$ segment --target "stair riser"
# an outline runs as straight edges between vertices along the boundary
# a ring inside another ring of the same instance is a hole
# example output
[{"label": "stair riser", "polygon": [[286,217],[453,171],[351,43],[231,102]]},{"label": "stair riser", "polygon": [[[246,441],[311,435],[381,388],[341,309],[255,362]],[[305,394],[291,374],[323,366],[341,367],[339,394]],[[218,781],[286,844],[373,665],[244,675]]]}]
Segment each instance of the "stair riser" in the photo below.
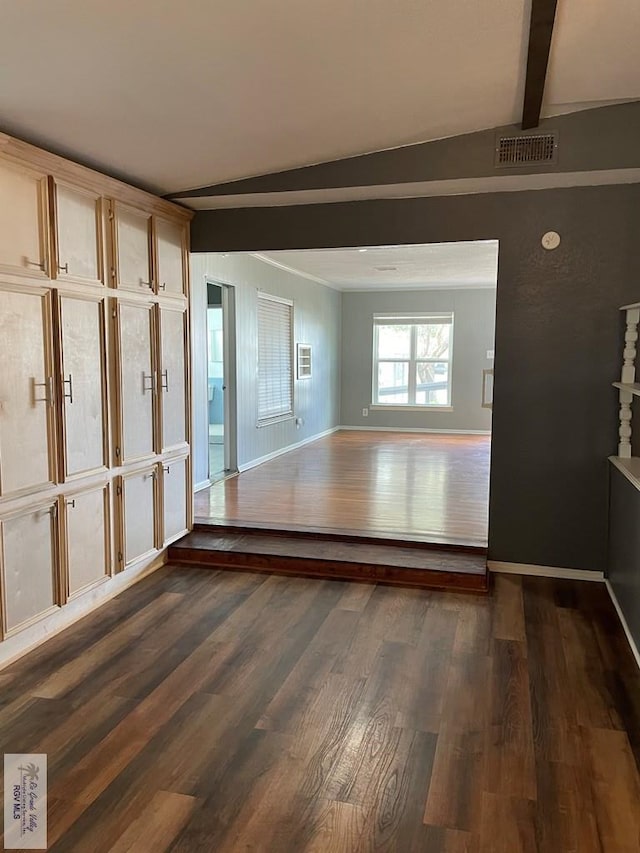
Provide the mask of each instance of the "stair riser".
[{"label": "stair riser", "polygon": [[426,589],[478,593],[486,593],[488,589],[488,573],[478,574],[447,572],[439,570],[405,568],[361,563],[287,557],[183,548],[169,549],[169,559],[171,563],[241,571],[248,571],[295,576],[352,581],[360,581]]}]

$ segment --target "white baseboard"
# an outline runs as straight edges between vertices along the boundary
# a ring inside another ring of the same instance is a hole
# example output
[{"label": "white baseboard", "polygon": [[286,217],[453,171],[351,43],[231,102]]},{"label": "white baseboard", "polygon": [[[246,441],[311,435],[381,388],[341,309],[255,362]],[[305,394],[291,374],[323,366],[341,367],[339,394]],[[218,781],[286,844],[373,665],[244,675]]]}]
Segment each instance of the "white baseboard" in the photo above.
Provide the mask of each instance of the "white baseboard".
[{"label": "white baseboard", "polygon": [[208,479],[200,482],[194,485],[194,493],[201,491],[210,487],[211,483],[212,482]]},{"label": "white baseboard", "polygon": [[60,609],[0,643],[0,670],[86,616],[126,589],[158,569],[167,562],[167,549],[143,559],[80,596],[64,605]]},{"label": "white baseboard", "polygon": [[581,570],[559,567],[544,566],[529,564],[523,564],[488,560],[487,564],[489,571],[496,573],[503,573],[544,577],[561,579],[580,580],[596,582],[604,582],[604,573],[600,571]]},{"label": "white baseboard", "polygon": [[605,584],[612,602],[616,610],[633,655],[638,666],[640,669],[640,651],[632,635],[624,614],[621,608],[614,591],[608,579],[605,579]]},{"label": "white baseboard", "polygon": [[338,431],[343,427],[336,426],[295,443],[279,449],[249,462],[238,466],[238,471],[241,473],[264,463],[272,460],[291,451],[295,450]]},{"label": "white baseboard", "polygon": [[464,435],[482,435],[491,436],[491,430],[462,430],[438,428],[423,428],[364,426],[342,425],[337,428],[339,430],[364,431],[376,431],[412,433],[418,433]]}]

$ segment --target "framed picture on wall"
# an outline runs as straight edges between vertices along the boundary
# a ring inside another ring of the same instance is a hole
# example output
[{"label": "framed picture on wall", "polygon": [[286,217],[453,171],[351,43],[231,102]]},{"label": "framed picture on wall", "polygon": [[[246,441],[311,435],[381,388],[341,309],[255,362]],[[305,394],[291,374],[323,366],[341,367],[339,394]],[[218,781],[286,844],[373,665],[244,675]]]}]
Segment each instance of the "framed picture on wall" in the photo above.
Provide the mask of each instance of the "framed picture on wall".
[{"label": "framed picture on wall", "polygon": [[312,350],[311,345],[307,344],[297,343],[297,379],[306,379],[311,377],[312,373]]}]

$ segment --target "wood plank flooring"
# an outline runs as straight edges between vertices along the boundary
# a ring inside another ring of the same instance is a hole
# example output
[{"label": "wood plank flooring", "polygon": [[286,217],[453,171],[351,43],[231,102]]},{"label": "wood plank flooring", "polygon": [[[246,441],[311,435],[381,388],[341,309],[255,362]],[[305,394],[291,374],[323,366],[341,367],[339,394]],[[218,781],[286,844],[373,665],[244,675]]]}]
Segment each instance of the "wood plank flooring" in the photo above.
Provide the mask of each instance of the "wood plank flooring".
[{"label": "wood plank flooring", "polygon": [[193,853],[369,853],[374,851],[500,853],[637,853],[640,846],[640,676],[603,585],[497,576],[492,596],[482,597],[379,586],[166,566],[0,673],[0,736],[4,752],[47,752],[49,760],[49,849],[58,853],[119,851]]},{"label": "wood plank flooring", "polygon": [[490,448],[490,437],[471,435],[441,435],[355,431],[340,431],[198,492],[195,497],[196,520],[228,525],[282,527],[292,530],[345,530],[439,542],[479,545],[487,545]]}]

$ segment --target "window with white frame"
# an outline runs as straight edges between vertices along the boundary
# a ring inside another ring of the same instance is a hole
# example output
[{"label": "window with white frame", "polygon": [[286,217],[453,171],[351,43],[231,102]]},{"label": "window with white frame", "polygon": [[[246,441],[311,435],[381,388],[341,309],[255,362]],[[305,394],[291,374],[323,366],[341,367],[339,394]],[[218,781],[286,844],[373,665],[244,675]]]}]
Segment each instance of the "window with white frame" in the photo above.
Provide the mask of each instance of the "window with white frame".
[{"label": "window with white frame", "polygon": [[407,406],[446,407],[451,406],[451,372],[453,333],[453,313],[442,314],[374,315],[373,370],[373,405],[397,407]]},{"label": "window with white frame", "polygon": [[293,417],[293,302],[263,293],[258,293],[258,424]]}]

